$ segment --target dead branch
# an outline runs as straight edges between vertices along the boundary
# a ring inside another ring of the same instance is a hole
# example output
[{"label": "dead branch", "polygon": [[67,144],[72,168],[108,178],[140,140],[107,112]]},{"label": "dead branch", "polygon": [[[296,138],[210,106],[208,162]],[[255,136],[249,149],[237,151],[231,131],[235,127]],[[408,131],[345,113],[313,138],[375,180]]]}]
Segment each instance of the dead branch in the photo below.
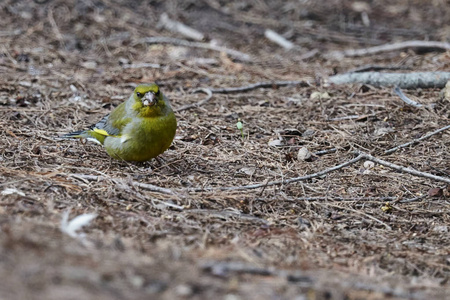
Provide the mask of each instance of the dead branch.
[{"label": "dead branch", "polygon": [[217,276],[225,277],[230,275],[230,273],[237,273],[254,275],[265,276],[275,276],[286,279],[289,282],[301,283],[304,285],[310,286],[314,284],[315,280],[310,276],[299,270],[295,271],[287,271],[271,267],[267,268],[255,266],[248,264],[240,262],[236,262],[230,261],[231,262],[221,261],[209,261],[200,265],[200,268]]},{"label": "dead branch", "polygon": [[303,201],[313,202],[318,201],[323,201],[348,202],[366,202],[370,201],[381,202],[390,201],[396,203],[398,202],[403,203],[407,203],[417,201],[428,196],[426,194],[421,196],[415,197],[408,199],[401,199],[397,197],[393,196],[379,197],[348,197],[348,198],[332,196],[328,196],[306,197],[287,198],[286,201],[294,202]]},{"label": "dead branch", "polygon": [[417,108],[423,107],[423,105],[419,103],[414,101],[409,98],[402,92],[400,88],[396,86],[394,89],[394,91],[400,98],[402,100],[407,104]]},{"label": "dead branch", "polygon": [[209,101],[212,97],[212,92],[210,89],[206,88],[201,88],[203,89],[198,89],[193,92],[196,92],[201,91],[207,94],[207,97],[204,99],[196,103],[190,104],[185,105],[175,109],[175,112],[179,112],[185,110],[192,109],[190,108],[198,107],[204,104]]},{"label": "dead branch", "polygon": [[48,17],[49,23],[50,23],[54,34],[61,44],[64,45],[64,40],[63,36],[60,31],[57,25],[53,16],[53,11],[54,7],[52,5],[48,10],[47,19]]},{"label": "dead branch", "polygon": [[254,216],[242,213],[238,211],[217,210],[207,209],[188,209],[190,210],[185,210],[185,213],[190,214],[205,214],[223,219],[228,219],[226,218],[234,217],[240,219],[254,221],[260,222],[268,225],[268,221],[265,220]]},{"label": "dead branch", "polygon": [[264,34],[266,38],[282,47],[287,50],[293,49],[296,46],[291,42],[289,41],[279,34],[273,30],[267,29]]},{"label": "dead branch", "polygon": [[422,177],[434,180],[443,182],[450,183],[450,178],[446,178],[444,177],[438,176],[428,173],[419,171],[406,167],[405,167],[379,159],[369,154],[365,153],[362,153],[359,155],[366,159],[398,171],[403,173],[407,173],[415,176]]},{"label": "dead branch", "polygon": [[292,178],[286,180],[270,181],[270,182],[254,184],[242,186],[227,187],[211,188],[197,188],[192,191],[198,192],[203,191],[214,190],[229,191],[242,190],[255,189],[269,186],[287,184],[307,180],[319,177],[339,169],[343,168],[352,164],[364,158],[365,157],[361,154],[353,159],[333,167],[309,175]]},{"label": "dead branch", "polygon": [[389,225],[378,219],[370,215],[363,212],[364,211],[359,211],[351,208],[338,206],[337,205],[327,204],[327,206],[331,206],[337,208],[349,211],[366,217],[374,221],[383,225],[386,229],[391,230],[393,229],[389,226]]},{"label": "dead branch", "polygon": [[397,87],[407,89],[426,88],[443,88],[448,80],[450,80],[450,72],[424,72],[402,73],[390,73],[368,72],[364,72],[360,73],[349,73],[341,74],[329,77],[330,83],[337,84],[342,84],[359,83],[372,85],[378,87],[399,86]]},{"label": "dead branch", "polygon": [[170,19],[167,13],[162,13],[159,21],[159,25],[172,32],[177,33],[178,33],[187,37],[188,38],[200,41],[204,40],[205,37],[204,34],[184,24]]},{"label": "dead branch", "polygon": [[408,146],[414,144],[419,143],[419,142],[448,129],[450,129],[450,125],[448,125],[446,126],[441,128],[430,133],[419,138],[413,140],[404,144],[402,144],[400,145],[385,151],[384,154],[390,154],[400,149]]},{"label": "dead branch", "polygon": [[345,57],[353,57],[371,55],[380,53],[385,52],[395,51],[405,49],[412,48],[424,50],[431,50],[438,49],[446,51],[446,50],[450,50],[450,43],[434,41],[427,41],[414,40],[410,41],[407,41],[396,43],[387,44],[373,47],[360,49],[351,49],[340,51],[332,51],[325,55],[329,58],[339,59]]},{"label": "dead branch", "polygon": [[238,262],[218,262],[214,261],[205,263],[200,267],[206,271],[208,271],[217,276],[228,276],[231,272],[240,273],[244,273],[256,275],[269,276],[275,275],[275,271],[265,268],[257,267],[250,265]]},{"label": "dead branch", "polygon": [[155,44],[170,44],[180,46],[198,48],[211,50],[225,53],[239,60],[249,62],[253,60],[251,56],[245,53],[232,49],[207,43],[193,42],[181,39],[166,37],[149,37],[138,40],[135,45],[140,43]]},{"label": "dead branch", "polygon": [[254,89],[261,88],[274,88],[282,86],[295,85],[300,85],[307,84],[303,81],[276,81],[274,82],[261,82],[242,87],[220,88],[215,89],[213,88],[202,88],[194,90],[193,93],[199,92],[203,92],[207,94],[206,98],[196,103],[192,104],[188,104],[181,107],[175,109],[175,112],[186,110],[203,105],[211,99],[213,93],[220,93],[224,94],[240,92],[246,92]]},{"label": "dead branch", "polygon": [[171,203],[156,199],[151,199],[152,204],[156,207],[158,207],[159,206],[154,203],[156,202],[161,204],[158,205],[161,205],[165,207],[169,207],[176,210],[181,211],[185,210],[184,209],[184,206],[182,206]]},{"label": "dead branch", "polygon": [[373,65],[369,64],[371,65],[366,65],[353,69],[347,71],[347,73],[356,73],[369,71],[373,71],[392,70],[390,71],[399,70],[407,70],[411,68],[404,66],[391,66]]},{"label": "dead branch", "polygon": [[427,197],[426,193],[425,195],[423,195],[416,197],[408,199],[406,199],[398,201],[396,202],[405,203],[409,203],[421,200]]},{"label": "dead branch", "polygon": [[314,49],[312,50],[311,50],[305,53],[298,57],[301,60],[306,60],[311,58],[319,54],[320,52],[320,50],[318,49]]},{"label": "dead branch", "polygon": [[333,153],[337,151],[337,149],[335,148],[330,148],[332,149],[322,150],[318,151],[313,153],[313,155],[319,156],[320,155],[328,154],[329,153]]},{"label": "dead branch", "polygon": [[22,34],[22,30],[20,29],[14,29],[16,30],[0,31],[0,37],[17,36]]},{"label": "dead branch", "polygon": [[390,196],[382,197],[352,197],[344,198],[346,197],[326,196],[319,196],[315,197],[301,197],[291,198],[285,199],[290,202],[307,201],[312,202],[317,201],[321,201],[325,200],[339,202],[362,202],[375,201],[379,202],[386,201],[397,201],[399,197],[388,197]]},{"label": "dead branch", "polygon": [[369,160],[401,172],[410,174],[414,176],[422,177],[439,181],[450,183],[450,178],[441,177],[428,173],[419,171],[409,168],[401,166],[382,160],[363,152],[359,152],[357,157],[341,164],[326,169],[319,172],[303,176],[291,178],[285,180],[271,181],[264,183],[253,184],[242,186],[223,187],[213,188],[198,188],[190,189],[188,190],[196,192],[217,190],[224,191],[249,190],[250,189],[264,188],[268,186],[281,185],[307,180],[315,178],[320,177],[328,173],[341,169],[345,167],[353,164],[363,159]]},{"label": "dead branch", "polygon": [[134,64],[124,64],[123,63],[122,68],[127,69],[132,69],[149,68],[160,68],[161,66],[160,64],[146,63],[136,63]]},{"label": "dead branch", "polygon": [[[203,270],[219,277],[227,277],[234,273],[264,276],[276,276],[280,278],[284,278],[287,282],[291,282],[296,284],[300,284],[304,287],[312,287],[322,284],[318,281],[317,274],[313,276],[303,270],[286,270],[270,267],[262,267],[247,263],[236,261],[218,261],[208,260],[200,264],[199,267]],[[355,280],[347,280],[347,287],[364,291],[369,291],[386,295],[391,295],[400,298],[422,299],[415,294],[404,292],[402,289],[386,287],[381,287],[378,285],[374,285],[359,281],[355,277]],[[326,283],[330,283],[328,279]],[[337,274],[335,277],[338,278]]]},{"label": "dead branch", "polygon": [[304,86],[309,86],[308,82],[302,81],[275,81],[271,82],[260,82],[246,86],[239,87],[223,88],[216,88],[218,89],[210,88],[210,89],[212,93],[219,93],[224,94],[240,92],[245,92],[259,88],[275,88],[283,86],[297,85]]},{"label": "dead branch", "polygon": [[[118,178],[114,178],[105,176],[100,176],[84,174],[78,174],[74,173],[72,174],[65,174],[71,177],[87,180],[90,181],[100,181],[109,180],[115,183],[116,184],[128,185],[130,184]],[[170,189],[160,187],[150,184],[133,181],[130,183],[138,187],[151,191],[166,194],[172,195],[176,195],[176,193]]]},{"label": "dead branch", "polygon": [[354,119],[359,120],[366,119],[370,117],[375,117],[377,116],[372,114],[370,115],[352,115],[340,117],[334,118],[330,118],[326,120],[329,121],[335,121],[352,120]]}]

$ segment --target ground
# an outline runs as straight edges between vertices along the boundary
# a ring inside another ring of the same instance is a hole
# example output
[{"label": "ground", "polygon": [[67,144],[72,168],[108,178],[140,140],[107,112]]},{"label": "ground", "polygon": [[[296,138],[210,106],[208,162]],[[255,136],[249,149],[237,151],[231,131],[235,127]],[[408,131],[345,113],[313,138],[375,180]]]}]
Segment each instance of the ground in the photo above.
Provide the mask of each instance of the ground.
[{"label": "ground", "polygon": [[[405,90],[404,94],[425,106],[418,108],[407,105],[388,87],[376,88],[365,84],[328,85],[327,77],[370,65],[399,69],[394,72],[449,71],[450,54],[439,49],[407,49],[357,57],[334,58],[326,54],[332,51],[361,48],[408,40],[450,41],[450,7],[447,1],[348,1],[144,1],[105,0],[61,1],[1,1],[0,5],[0,192],[0,299],[340,299],[441,299],[450,293],[449,188],[445,183],[362,160],[321,176],[290,183],[282,181],[319,172],[348,161],[362,151],[388,162],[449,179],[449,130],[385,155],[385,151],[448,125],[450,105],[439,88]],[[97,121],[128,97],[136,83],[157,82],[177,110],[178,130],[172,146],[160,158],[140,165],[111,159],[100,145],[56,138],[61,134],[84,128]],[[200,47],[144,42],[147,37],[168,37],[190,40],[160,24],[162,13],[206,35],[201,43],[210,43],[249,54],[250,58]],[[239,87],[263,81],[302,81],[298,85],[272,86],[231,93],[213,93],[209,100],[186,110],[178,108],[204,100],[208,95],[195,90]],[[96,217],[73,237],[61,231],[62,217],[69,210],[71,220],[78,215],[96,213]],[[264,37],[265,29],[275,30],[297,46],[287,51]],[[251,184],[263,184],[258,189],[245,188]],[[242,132],[235,125],[241,120]]]}]

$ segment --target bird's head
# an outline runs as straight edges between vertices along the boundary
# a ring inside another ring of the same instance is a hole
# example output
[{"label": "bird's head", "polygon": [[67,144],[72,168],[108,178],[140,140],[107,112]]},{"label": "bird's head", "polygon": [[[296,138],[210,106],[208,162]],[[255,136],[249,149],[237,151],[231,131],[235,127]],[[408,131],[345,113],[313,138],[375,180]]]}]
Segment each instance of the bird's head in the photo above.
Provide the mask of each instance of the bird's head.
[{"label": "bird's head", "polygon": [[134,101],[133,105],[133,109],[143,116],[153,116],[162,114],[166,104],[165,98],[160,90],[158,85],[153,83],[151,84],[142,84],[137,86],[134,91],[132,96]]}]

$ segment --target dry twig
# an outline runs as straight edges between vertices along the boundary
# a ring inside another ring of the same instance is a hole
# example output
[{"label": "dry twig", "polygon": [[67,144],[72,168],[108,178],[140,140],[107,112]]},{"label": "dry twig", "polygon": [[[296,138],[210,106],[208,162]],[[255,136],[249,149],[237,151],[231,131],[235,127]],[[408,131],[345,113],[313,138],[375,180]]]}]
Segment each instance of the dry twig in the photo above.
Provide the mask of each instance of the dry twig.
[{"label": "dry twig", "polygon": [[400,50],[409,48],[426,49],[435,49],[450,50],[450,43],[434,41],[426,41],[414,40],[412,41],[407,41],[396,43],[387,44],[373,47],[361,49],[350,49],[342,51],[334,51],[330,52],[325,56],[332,58],[338,59],[344,57],[353,57],[371,55],[380,53]]},{"label": "dry twig", "polygon": [[402,100],[407,104],[413,106],[417,108],[423,107],[423,105],[419,103],[414,101],[409,98],[402,92],[400,88],[396,86],[394,89],[394,91],[400,98]]},{"label": "dry twig", "polygon": [[224,94],[240,92],[245,92],[259,88],[274,88],[284,86],[296,85],[305,86],[309,86],[308,82],[302,81],[275,81],[271,82],[260,82],[246,86],[239,87],[223,88],[216,88],[218,89],[210,88],[210,89],[212,93],[219,93]]},{"label": "dry twig", "polygon": [[302,181],[319,177],[339,169],[343,168],[352,164],[364,158],[363,154],[361,154],[355,158],[343,163],[321,171],[319,172],[308,175],[292,178],[284,180],[272,181],[264,183],[253,184],[249,185],[241,186],[230,187],[208,188],[199,188],[193,190],[195,191],[203,191],[214,190],[229,191],[242,190],[255,189],[268,186],[287,184]]},{"label": "dry twig", "polygon": [[22,30],[20,29],[14,29],[16,30],[0,31],[0,37],[17,36],[22,34]]},{"label": "dry twig", "polygon": [[419,142],[448,129],[450,129],[450,125],[448,125],[432,132],[417,139],[415,139],[409,142],[405,143],[385,151],[384,154],[390,154],[400,149]]},{"label": "dry twig", "polygon": [[347,116],[340,117],[334,118],[330,118],[326,120],[329,121],[336,121],[351,120],[355,119],[360,120],[365,119],[369,117],[374,117],[377,115],[351,115]]},{"label": "dry twig", "polygon": [[210,88],[202,88],[194,90],[193,93],[198,92],[203,92],[207,94],[206,98],[196,103],[190,104],[185,105],[174,110],[177,112],[190,109],[195,107],[199,107],[209,101],[212,97],[212,93],[220,93],[224,94],[240,92],[246,92],[254,89],[261,88],[273,88],[283,86],[294,85],[307,84],[303,81],[277,81],[273,82],[260,82],[246,86],[239,87],[223,88],[216,88],[218,89]]},{"label": "dry twig", "polygon": [[421,200],[427,197],[426,193],[425,195],[418,196],[413,198],[401,200],[396,202],[405,203],[409,203]]},{"label": "dry twig", "polygon": [[356,202],[363,201],[361,202],[374,201],[379,201],[377,202],[386,201],[394,201],[398,200],[398,197],[348,197],[348,198],[332,196],[319,196],[315,197],[302,197],[290,198],[286,200],[293,202],[302,201],[310,201],[310,202],[326,200],[338,202]]},{"label": "dry twig", "polygon": [[361,155],[366,159],[398,171],[403,173],[407,173],[415,176],[422,177],[438,181],[445,182],[450,184],[450,178],[446,178],[444,177],[438,176],[428,173],[419,171],[409,168],[394,164],[377,158],[369,154],[365,153],[361,153],[360,155]]},{"label": "dry twig", "polygon": [[206,49],[225,53],[239,60],[249,62],[253,60],[251,56],[245,53],[232,49],[207,43],[193,42],[181,39],[166,37],[148,37],[139,40],[135,44],[143,43],[152,44],[170,44],[180,46],[198,48]]},{"label": "dry twig", "polygon": [[331,76],[329,79],[330,83],[337,84],[342,84],[359,83],[372,85],[377,87],[396,86],[407,89],[420,88],[443,88],[450,78],[450,72],[424,72],[402,73],[390,73],[368,72],[363,72],[359,73],[348,73]]},{"label": "dry twig", "polygon": [[369,71],[373,71],[392,70],[390,71],[399,70],[406,70],[411,69],[405,66],[393,66],[385,65],[387,66],[377,65],[373,65],[369,64],[371,65],[366,65],[353,69],[347,71],[347,73],[356,73]]},{"label": "dry twig", "polygon": [[201,41],[205,38],[204,34],[184,24],[170,19],[168,15],[166,13],[162,13],[158,24],[172,32],[181,34],[191,39]]},{"label": "dry twig", "polygon": [[174,110],[175,112],[179,112],[185,110],[187,110],[191,108],[198,107],[204,104],[209,101],[212,97],[212,92],[210,89],[206,88],[201,88],[203,89],[198,89],[193,92],[196,92],[201,91],[207,94],[207,97],[204,99],[198,102],[192,104],[188,104],[180,107]]},{"label": "dry twig", "polygon": [[266,38],[282,47],[287,50],[289,50],[295,47],[295,45],[273,30],[268,29],[264,32]]},{"label": "dry twig", "polygon": [[401,172],[410,174],[414,176],[422,177],[434,180],[443,182],[450,183],[450,178],[443,177],[401,166],[379,159],[367,153],[359,152],[357,157],[341,164],[326,169],[315,173],[303,176],[291,178],[286,180],[270,181],[265,183],[261,183],[242,186],[225,187],[211,188],[196,188],[190,190],[195,192],[216,190],[227,191],[245,190],[254,189],[270,186],[287,184],[296,182],[303,181],[315,178],[320,177],[331,172],[341,169],[345,167],[353,164],[363,159],[366,159],[385,166],[398,171]]},{"label": "dry twig", "polygon": [[318,151],[313,153],[313,155],[319,156],[320,155],[328,154],[329,153],[333,153],[337,151],[337,149],[335,148],[330,148],[332,149],[322,150]]},{"label": "dry twig", "polygon": [[[115,183],[118,184],[127,185],[129,184],[123,181],[123,180],[116,178],[109,177],[84,174],[77,174],[73,173],[75,174],[66,174],[70,177],[87,180],[90,181],[97,181],[110,180]],[[176,195],[176,193],[170,189],[160,187],[150,184],[133,181],[130,183],[138,187],[151,191],[166,194],[172,195]]]},{"label": "dry twig", "polygon": [[124,64],[121,66],[125,69],[132,69],[149,68],[160,68],[161,66],[160,64],[146,63],[136,63],[132,64]]},{"label": "dry twig", "polygon": [[236,218],[245,220],[261,222],[261,223],[268,224],[268,221],[265,220],[254,216],[242,213],[238,211],[217,210],[205,209],[188,209],[190,210],[185,210],[185,213],[190,214],[207,214],[207,215],[221,218],[226,219],[230,217],[234,217]]},{"label": "dry twig", "polygon": [[343,207],[335,205],[329,204],[327,204],[327,206],[331,206],[337,208],[349,211],[366,217],[385,226],[386,229],[391,230],[393,229],[389,226],[389,225],[378,219],[372,216],[361,211],[356,210],[348,207]]},{"label": "dry twig", "polygon": [[275,275],[274,270],[270,270],[266,268],[262,268],[238,262],[223,262],[209,261],[211,262],[204,263],[201,268],[212,273],[217,276],[228,276],[232,272],[240,273],[244,273],[256,275],[268,276]]}]

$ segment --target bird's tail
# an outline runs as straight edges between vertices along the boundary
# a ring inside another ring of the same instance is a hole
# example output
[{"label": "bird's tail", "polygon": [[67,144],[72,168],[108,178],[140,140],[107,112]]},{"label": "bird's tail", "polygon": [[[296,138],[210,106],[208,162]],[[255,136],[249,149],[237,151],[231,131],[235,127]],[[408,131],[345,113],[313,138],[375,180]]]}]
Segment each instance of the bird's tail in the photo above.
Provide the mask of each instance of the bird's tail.
[{"label": "bird's tail", "polygon": [[105,136],[97,135],[94,134],[96,133],[90,130],[80,130],[82,131],[77,131],[62,135],[57,138],[58,140],[67,139],[80,138],[88,140],[96,143],[102,145],[105,138]]},{"label": "bird's tail", "polygon": [[63,139],[78,138],[86,138],[87,136],[85,135],[86,131],[82,130],[81,131],[77,131],[62,135],[57,138]]}]

